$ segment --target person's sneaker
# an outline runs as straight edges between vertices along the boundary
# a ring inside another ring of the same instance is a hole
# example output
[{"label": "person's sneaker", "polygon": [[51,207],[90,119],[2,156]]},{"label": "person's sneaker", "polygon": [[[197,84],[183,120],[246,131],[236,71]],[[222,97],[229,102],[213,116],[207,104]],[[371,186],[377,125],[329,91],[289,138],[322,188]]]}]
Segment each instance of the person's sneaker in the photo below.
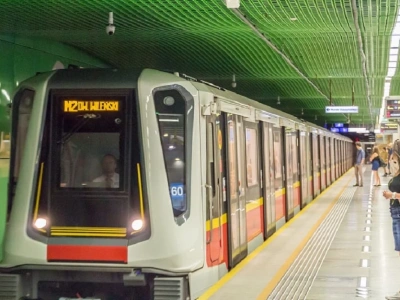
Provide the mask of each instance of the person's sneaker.
[{"label": "person's sneaker", "polygon": [[390,300],[400,300],[400,292],[397,292],[395,295],[391,296],[386,296],[385,299]]},{"label": "person's sneaker", "polygon": [[383,176],[383,177],[387,177],[388,175],[386,172]]},{"label": "person's sneaker", "polygon": [[358,185],[361,187],[363,187],[363,184],[360,184],[362,185]]},{"label": "person's sneaker", "polygon": [[356,187],[354,186],[359,186],[359,184],[355,184],[352,186]]}]

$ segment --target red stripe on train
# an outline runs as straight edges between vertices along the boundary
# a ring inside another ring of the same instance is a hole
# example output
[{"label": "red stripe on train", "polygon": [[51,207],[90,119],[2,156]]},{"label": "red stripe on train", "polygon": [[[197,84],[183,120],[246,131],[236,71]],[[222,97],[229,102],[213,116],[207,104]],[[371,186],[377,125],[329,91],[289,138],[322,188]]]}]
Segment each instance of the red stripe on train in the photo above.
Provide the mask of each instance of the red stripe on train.
[{"label": "red stripe on train", "polygon": [[77,261],[100,262],[110,262],[127,263],[127,246],[101,246],[73,245],[47,245],[47,261]]}]

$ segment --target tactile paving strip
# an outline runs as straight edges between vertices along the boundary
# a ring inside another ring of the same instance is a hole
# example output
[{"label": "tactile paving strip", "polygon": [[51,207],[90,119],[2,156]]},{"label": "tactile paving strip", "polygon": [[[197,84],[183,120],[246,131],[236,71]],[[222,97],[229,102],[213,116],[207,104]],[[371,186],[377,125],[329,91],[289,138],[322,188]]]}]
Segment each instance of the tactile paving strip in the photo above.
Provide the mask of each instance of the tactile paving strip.
[{"label": "tactile paving strip", "polygon": [[324,259],[348,209],[354,195],[356,189],[350,188],[343,193],[326,218],[321,224],[300,253],[289,269],[275,288],[268,298],[268,300],[279,299],[305,299],[321,266]]}]

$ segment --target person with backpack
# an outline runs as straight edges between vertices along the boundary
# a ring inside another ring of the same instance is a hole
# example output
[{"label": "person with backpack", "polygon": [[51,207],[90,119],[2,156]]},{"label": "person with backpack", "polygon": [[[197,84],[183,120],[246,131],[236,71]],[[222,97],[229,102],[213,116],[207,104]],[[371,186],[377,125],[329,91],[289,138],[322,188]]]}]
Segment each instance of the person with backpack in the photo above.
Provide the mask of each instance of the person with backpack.
[{"label": "person with backpack", "polygon": [[381,163],[379,155],[379,151],[377,146],[374,146],[372,154],[370,157],[370,161],[372,164],[372,172],[374,176],[374,180],[375,182],[374,186],[381,186],[380,178],[378,172],[379,166],[380,168]]},{"label": "person with backpack", "polygon": [[389,173],[390,173],[388,164],[389,162],[389,156],[390,158],[388,147],[383,147],[383,150],[380,152],[379,157],[380,155],[381,168],[382,166],[385,173],[384,173],[383,177],[387,177]]}]

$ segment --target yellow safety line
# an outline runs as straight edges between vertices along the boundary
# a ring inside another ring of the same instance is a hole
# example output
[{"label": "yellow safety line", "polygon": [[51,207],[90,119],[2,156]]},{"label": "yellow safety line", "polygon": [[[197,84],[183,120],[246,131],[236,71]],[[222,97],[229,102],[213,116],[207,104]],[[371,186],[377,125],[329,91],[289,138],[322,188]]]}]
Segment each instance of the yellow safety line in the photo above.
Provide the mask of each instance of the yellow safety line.
[{"label": "yellow safety line", "polygon": [[39,205],[41,193],[42,181],[43,175],[43,171],[44,163],[41,163],[40,168],[39,179],[38,183],[38,187],[36,201],[35,205],[34,216],[33,220],[36,221],[38,215]]},{"label": "yellow safety line", "polygon": [[144,220],[144,207],[143,200],[142,189],[141,176],[140,169],[140,165],[141,164],[137,163],[137,167],[138,181],[139,190],[140,208],[140,212],[142,220]]},{"label": "yellow safety line", "polygon": [[[334,184],[333,184],[328,188],[326,189],[320,194],[309,204],[304,208],[270,237],[262,244],[258,247],[249,255],[211,287],[201,296],[197,300],[204,300],[208,299],[230,280],[242,269],[255,257],[263,250],[273,241],[293,222],[313,205],[326,193],[332,188]],[[287,267],[281,276],[280,269],[271,282],[279,275],[279,279],[272,288],[274,288],[281,278],[286,271],[290,265],[289,263]],[[333,205],[337,200],[339,196],[327,210],[329,212]],[[308,235],[304,238],[307,242],[310,237]],[[342,177],[351,171],[351,167],[346,173],[341,176]],[[267,291],[268,285],[263,291],[261,295],[264,295],[264,291]],[[265,300],[268,297],[260,298],[260,296],[257,298]],[[292,254],[288,260],[293,256],[296,258],[296,255]],[[346,185],[339,194],[341,194],[348,183]],[[314,231],[319,227],[317,226],[314,228],[313,226]],[[306,242],[300,243],[304,246]],[[298,253],[297,248],[294,252]],[[335,182],[339,181],[339,177]],[[324,218],[325,214],[320,220]]]}]

